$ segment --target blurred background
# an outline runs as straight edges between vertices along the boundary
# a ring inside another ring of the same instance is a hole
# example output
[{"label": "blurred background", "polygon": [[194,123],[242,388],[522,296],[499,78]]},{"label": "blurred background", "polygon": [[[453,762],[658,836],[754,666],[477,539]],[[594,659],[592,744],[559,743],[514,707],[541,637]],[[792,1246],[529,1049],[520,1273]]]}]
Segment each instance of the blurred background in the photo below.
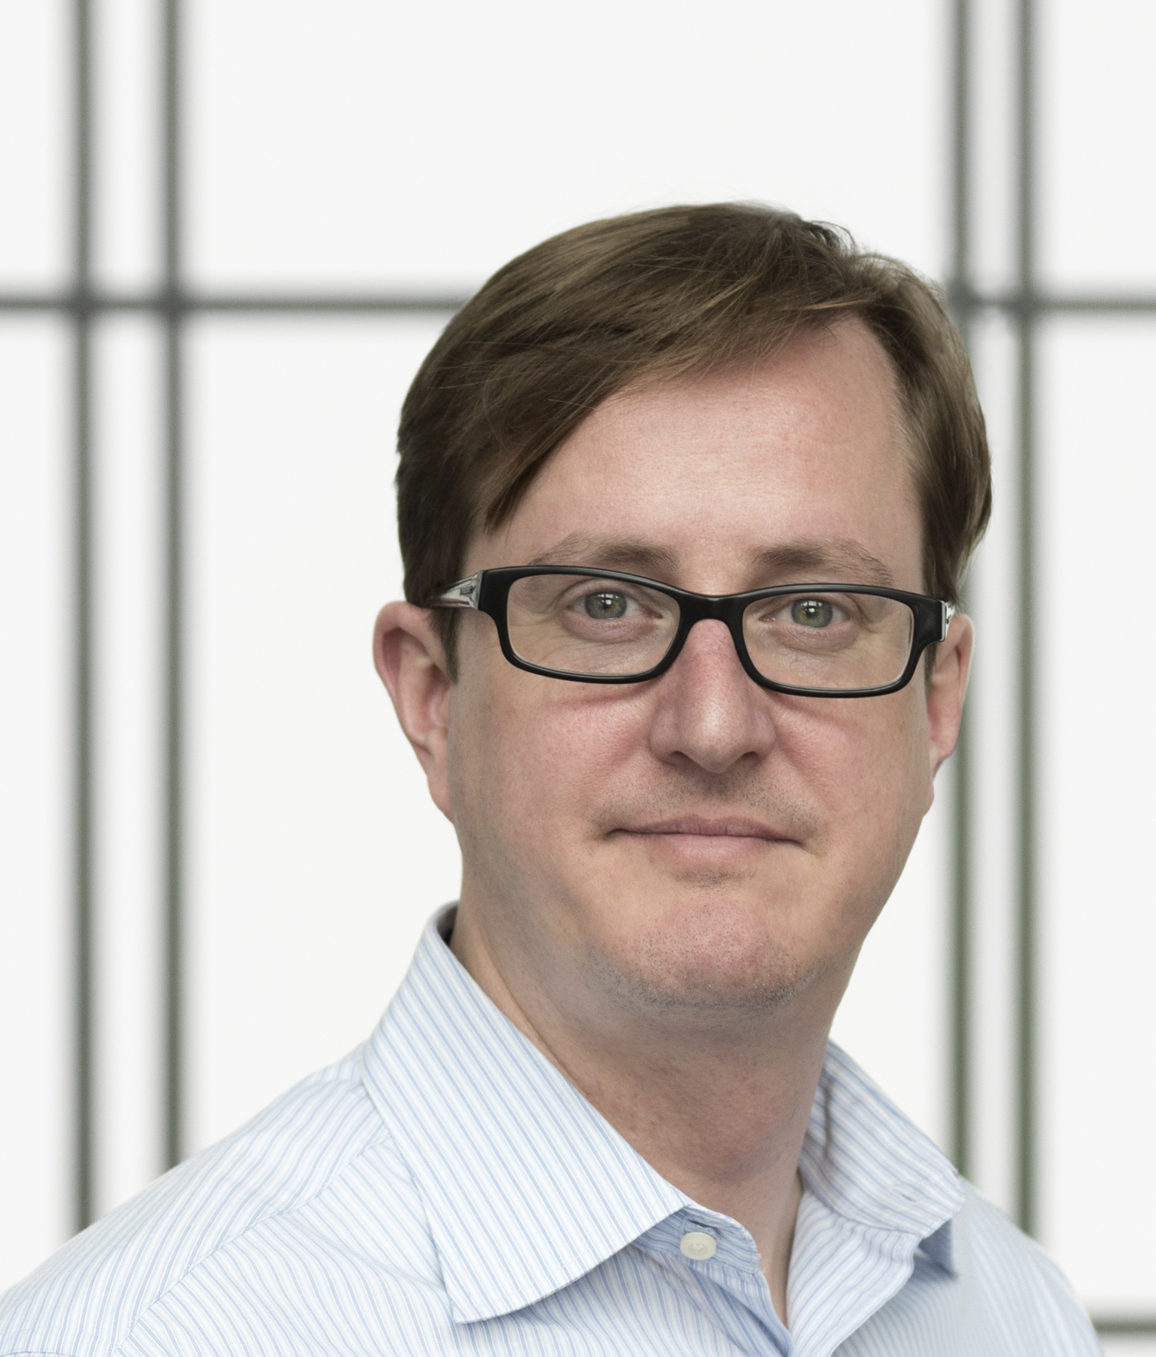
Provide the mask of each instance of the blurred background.
[{"label": "blurred background", "polygon": [[551,233],[592,217],[675,201],[758,198],[836,223],[942,281],[972,349],[992,436],[998,507],[968,584],[980,639],[964,750],[949,769],[903,881],[866,948],[835,1035],[1008,1213],[1037,1235],[1070,1276],[1114,1353],[1156,1354],[1155,896],[1148,878],[1156,744],[1146,684],[1156,653],[1146,596],[1152,523],[1156,293],[1153,259],[1156,9],[1145,0],[713,0],[587,0],[586,4],[260,0],[8,0],[0,6],[0,990],[0,1288],[14,1281],[77,1228],[364,1038],[402,976],[423,921],[456,892],[459,859],[372,671],[369,640],[376,607],[401,593],[391,491],[397,410],[413,371],[452,311],[497,265]]}]

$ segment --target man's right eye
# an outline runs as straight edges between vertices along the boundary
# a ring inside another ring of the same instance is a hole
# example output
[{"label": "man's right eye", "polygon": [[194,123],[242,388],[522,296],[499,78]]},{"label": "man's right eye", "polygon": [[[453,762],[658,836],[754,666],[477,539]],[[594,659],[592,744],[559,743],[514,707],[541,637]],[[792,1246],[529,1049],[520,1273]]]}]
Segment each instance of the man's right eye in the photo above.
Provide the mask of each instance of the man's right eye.
[{"label": "man's right eye", "polygon": [[803,627],[814,629],[823,628],[830,625],[835,615],[835,609],[830,600],[819,598],[807,598],[794,601],[789,611],[792,622]]},{"label": "man's right eye", "polygon": [[630,601],[626,595],[617,591],[602,590],[584,595],[580,601],[580,605],[587,616],[595,620],[617,620],[626,616]]}]

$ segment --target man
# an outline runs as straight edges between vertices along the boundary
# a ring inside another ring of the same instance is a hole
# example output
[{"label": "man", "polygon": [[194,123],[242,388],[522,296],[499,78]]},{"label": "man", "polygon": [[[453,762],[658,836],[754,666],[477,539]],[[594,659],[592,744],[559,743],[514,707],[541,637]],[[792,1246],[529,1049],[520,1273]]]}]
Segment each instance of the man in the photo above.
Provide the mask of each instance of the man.
[{"label": "man", "polygon": [[712,206],[643,213],[566,232],[503,268],[449,326],[416,378],[401,418],[399,512],[408,601],[383,608],[374,636],[377,667],[463,854],[461,901],[431,922],[404,986],[367,1045],[77,1239],[0,1308],[0,1354],[324,1353],[727,1354],[1095,1354],[1093,1331],[1053,1266],[972,1190],[826,1036],[862,942],[898,877],[958,731],[972,645],[972,624],[955,611],[961,574],[986,522],[990,499],[986,442],[965,356],[931,289],[899,264],[860,254],[837,231],[756,207]]}]

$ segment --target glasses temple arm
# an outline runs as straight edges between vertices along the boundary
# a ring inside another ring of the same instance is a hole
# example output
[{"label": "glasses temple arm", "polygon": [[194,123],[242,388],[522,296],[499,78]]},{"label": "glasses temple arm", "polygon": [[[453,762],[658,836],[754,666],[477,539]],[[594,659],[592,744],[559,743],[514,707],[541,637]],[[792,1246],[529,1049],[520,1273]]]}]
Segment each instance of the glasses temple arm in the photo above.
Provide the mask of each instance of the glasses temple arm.
[{"label": "glasses temple arm", "polygon": [[455,583],[433,599],[429,606],[441,606],[471,608],[477,608],[482,572]]}]

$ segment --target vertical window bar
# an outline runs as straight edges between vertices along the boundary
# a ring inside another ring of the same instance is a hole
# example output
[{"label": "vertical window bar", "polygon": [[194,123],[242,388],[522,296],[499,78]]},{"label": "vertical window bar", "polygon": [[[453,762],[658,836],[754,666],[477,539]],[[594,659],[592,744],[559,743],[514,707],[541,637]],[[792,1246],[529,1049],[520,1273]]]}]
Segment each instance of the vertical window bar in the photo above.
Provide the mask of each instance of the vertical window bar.
[{"label": "vertical window bar", "polygon": [[[964,1175],[972,1173],[972,1143],[971,1132],[974,1080],[972,1034],[973,970],[972,966],[973,892],[971,869],[972,803],[970,723],[975,714],[974,703],[968,717],[964,720],[952,764],[953,790],[950,856],[952,879],[949,924],[949,1128],[949,1154]],[[971,0],[955,0],[953,13],[952,144],[951,218],[953,223],[952,272],[949,294],[953,315],[965,343],[969,345],[974,302],[970,279],[970,226],[971,147],[969,117],[971,77]]]},{"label": "vertical window bar", "polygon": [[75,0],[73,11],[74,106],[73,110],[74,274],[73,345],[73,551],[74,573],[73,598],[74,705],[73,714],[73,964],[74,970],[73,1055],[75,1114],[73,1144],[73,1214],[77,1230],[92,1220],[94,1198],[93,1093],[94,1089],[93,800],[94,756],[92,606],[92,582],[94,563],[92,474],[91,355],[92,61],[89,0]]},{"label": "vertical window bar", "polygon": [[1030,1234],[1037,1228],[1038,1186],[1036,1168],[1038,1090],[1037,1071],[1037,980],[1036,837],[1037,817],[1035,777],[1036,749],[1036,686],[1033,600],[1035,589],[1035,431],[1034,424],[1036,319],[1034,177],[1035,167],[1034,84],[1034,0],[1019,0],[1017,39],[1017,263],[1019,278],[1017,405],[1019,456],[1019,487],[1018,630],[1019,634],[1017,778],[1018,782],[1017,977],[1017,1159],[1016,1204],[1018,1224]]},{"label": "vertical window bar", "polygon": [[183,886],[184,880],[183,801],[184,648],[183,643],[183,430],[181,250],[180,6],[178,0],[165,0],[163,31],[163,275],[165,354],[165,403],[166,455],[164,508],[166,551],[165,816],[164,877],[165,881],[163,985],[164,999],[164,1152],[169,1166],[181,1160],[183,1144]]}]

